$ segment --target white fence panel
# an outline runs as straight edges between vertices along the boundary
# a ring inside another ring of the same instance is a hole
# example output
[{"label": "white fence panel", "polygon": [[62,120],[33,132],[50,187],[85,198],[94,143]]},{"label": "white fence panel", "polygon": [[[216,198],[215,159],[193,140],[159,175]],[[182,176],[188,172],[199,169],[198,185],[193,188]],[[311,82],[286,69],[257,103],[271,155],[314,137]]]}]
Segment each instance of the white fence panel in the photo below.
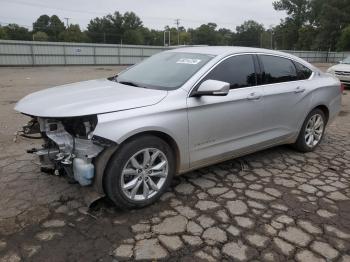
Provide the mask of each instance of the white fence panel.
[{"label": "white fence panel", "polygon": [[[170,49],[162,46],[146,46],[126,45],[104,44],[49,42],[26,41],[0,40],[0,66],[34,66],[38,65],[42,66],[47,65],[126,65],[137,63],[148,57],[165,50]],[[350,52],[339,53],[335,52],[319,51],[305,51],[283,50],[286,52],[295,55],[312,63],[337,63],[346,57],[350,56]]]}]

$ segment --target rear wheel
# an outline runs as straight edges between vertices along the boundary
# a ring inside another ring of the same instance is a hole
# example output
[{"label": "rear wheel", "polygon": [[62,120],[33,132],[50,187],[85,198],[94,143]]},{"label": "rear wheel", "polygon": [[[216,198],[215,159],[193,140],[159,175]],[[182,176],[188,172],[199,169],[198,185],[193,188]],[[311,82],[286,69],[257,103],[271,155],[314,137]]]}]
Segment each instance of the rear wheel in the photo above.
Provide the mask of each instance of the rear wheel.
[{"label": "rear wheel", "polygon": [[314,151],[317,146],[319,145],[322,140],[324,133],[326,124],[326,120],[325,115],[322,110],[318,109],[314,109],[306,118],[304,122],[301,130],[297,140],[293,147],[302,152],[309,152]]},{"label": "rear wheel", "polygon": [[140,208],[154,203],[165,191],[169,185],[175,172],[175,161],[174,154],[169,145],[164,141],[157,137],[148,135],[131,140],[123,145],[111,159],[106,171],[106,176],[104,182],[107,195],[118,207],[125,208]]}]

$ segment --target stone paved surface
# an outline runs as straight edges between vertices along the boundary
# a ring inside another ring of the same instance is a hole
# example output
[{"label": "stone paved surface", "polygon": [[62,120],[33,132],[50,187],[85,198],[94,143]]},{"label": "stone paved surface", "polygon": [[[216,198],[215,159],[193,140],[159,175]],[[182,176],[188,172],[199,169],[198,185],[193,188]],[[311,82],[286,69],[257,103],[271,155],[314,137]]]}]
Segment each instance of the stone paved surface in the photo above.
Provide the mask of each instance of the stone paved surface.
[{"label": "stone paved surface", "polygon": [[[314,153],[300,154],[286,146],[275,148],[199,170],[176,178],[172,186],[159,202],[152,206],[141,210],[123,211],[117,210],[106,201],[101,201],[95,209],[87,212],[82,203],[82,192],[79,186],[67,184],[64,178],[41,174],[35,159],[22,152],[34,142],[23,139],[14,144],[10,139],[11,131],[25,118],[10,111],[14,101],[23,95],[25,82],[17,80],[7,72],[15,69],[0,69],[0,86],[10,97],[1,97],[0,106],[2,117],[0,139],[0,261],[114,261],[137,260],[198,261],[350,261],[350,95],[344,95],[343,109],[339,117],[329,128],[322,144]],[[24,76],[40,78],[40,74],[33,69],[22,69]],[[102,76],[110,74],[106,71],[95,69],[95,73]],[[73,73],[68,70],[64,72],[67,80]],[[81,78],[87,77],[85,73]]]}]

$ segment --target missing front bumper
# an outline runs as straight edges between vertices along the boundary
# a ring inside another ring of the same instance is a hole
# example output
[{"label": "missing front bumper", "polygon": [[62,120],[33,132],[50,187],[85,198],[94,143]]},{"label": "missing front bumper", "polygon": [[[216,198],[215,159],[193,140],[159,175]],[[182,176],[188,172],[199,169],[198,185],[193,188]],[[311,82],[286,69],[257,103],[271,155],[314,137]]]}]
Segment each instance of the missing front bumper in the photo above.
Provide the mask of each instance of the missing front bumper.
[{"label": "missing front bumper", "polygon": [[[90,134],[83,137],[76,137],[67,131],[61,120],[38,118],[34,120],[31,120],[30,124],[24,127],[22,133],[34,134],[37,133],[45,140],[41,149],[33,149],[28,153],[33,153],[38,156],[42,167],[42,171],[58,174],[64,174],[68,176],[70,180],[74,180],[83,186],[88,186],[92,184],[95,176],[95,167],[93,162],[94,158],[98,156],[105,147],[96,143],[91,138],[91,127],[84,125],[87,129],[86,134]],[[32,130],[27,126],[31,127],[35,126],[37,130]]]}]

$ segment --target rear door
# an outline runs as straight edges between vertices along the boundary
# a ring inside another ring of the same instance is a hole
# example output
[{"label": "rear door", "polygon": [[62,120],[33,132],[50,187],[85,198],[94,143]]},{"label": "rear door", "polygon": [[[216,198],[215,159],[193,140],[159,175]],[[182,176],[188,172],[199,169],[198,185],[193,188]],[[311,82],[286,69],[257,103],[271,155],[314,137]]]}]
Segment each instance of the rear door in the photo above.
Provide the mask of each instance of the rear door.
[{"label": "rear door", "polygon": [[275,139],[278,138],[288,138],[298,132],[298,127],[301,118],[305,115],[305,111],[308,105],[310,96],[307,96],[308,91],[308,81],[302,79],[301,75],[302,73],[296,66],[295,62],[287,58],[271,55],[267,55],[258,55],[262,71],[262,82],[264,90],[264,102],[265,106],[264,111],[264,122],[262,127],[265,131],[267,138]]}]

